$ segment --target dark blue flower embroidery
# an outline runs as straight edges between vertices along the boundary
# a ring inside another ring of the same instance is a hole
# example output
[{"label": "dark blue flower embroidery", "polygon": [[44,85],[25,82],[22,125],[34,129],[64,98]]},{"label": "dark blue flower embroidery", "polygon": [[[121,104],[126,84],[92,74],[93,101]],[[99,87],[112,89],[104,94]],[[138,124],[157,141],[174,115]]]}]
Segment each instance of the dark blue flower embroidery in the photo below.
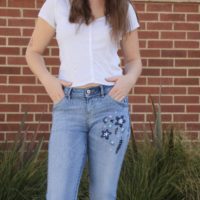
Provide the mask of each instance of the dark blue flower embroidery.
[{"label": "dark blue flower embroidery", "polygon": [[124,125],[122,124],[126,122],[125,118],[124,120],[124,115],[119,116],[121,117],[117,116],[116,115],[116,120],[117,120],[115,124],[115,125],[119,125],[121,127]]},{"label": "dark blue flower embroidery", "polygon": [[[118,134],[124,134],[123,133],[125,129],[123,126],[123,124],[127,121],[124,119],[124,115],[119,115],[114,117],[111,115],[107,116],[106,116],[103,118],[104,128],[101,132],[101,138],[106,138],[104,139],[108,140],[108,138],[111,145],[114,145],[114,140],[113,142],[112,137],[110,140],[109,137],[112,133],[116,135],[116,137],[119,137]],[[115,151],[116,155],[121,147],[123,140],[121,135],[120,138]],[[112,126],[115,126],[113,129]]]},{"label": "dark blue flower embroidery", "polygon": [[108,129],[105,130],[102,130],[101,138],[102,137],[106,138],[104,139],[109,139],[109,134],[110,136],[111,132],[110,133]]}]

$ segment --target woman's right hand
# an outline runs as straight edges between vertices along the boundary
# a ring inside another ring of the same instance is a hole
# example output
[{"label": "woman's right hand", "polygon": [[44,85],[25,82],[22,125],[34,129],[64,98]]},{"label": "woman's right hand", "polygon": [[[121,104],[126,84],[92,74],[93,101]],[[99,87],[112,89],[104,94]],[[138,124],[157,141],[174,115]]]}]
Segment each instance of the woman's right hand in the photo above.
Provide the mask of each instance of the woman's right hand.
[{"label": "woman's right hand", "polygon": [[55,104],[61,100],[64,96],[65,95],[63,91],[62,85],[66,86],[70,86],[72,83],[72,82],[61,80],[52,75],[49,76],[44,78],[46,79],[42,81],[44,82],[42,82],[48,94],[52,100],[53,102],[53,104]]}]

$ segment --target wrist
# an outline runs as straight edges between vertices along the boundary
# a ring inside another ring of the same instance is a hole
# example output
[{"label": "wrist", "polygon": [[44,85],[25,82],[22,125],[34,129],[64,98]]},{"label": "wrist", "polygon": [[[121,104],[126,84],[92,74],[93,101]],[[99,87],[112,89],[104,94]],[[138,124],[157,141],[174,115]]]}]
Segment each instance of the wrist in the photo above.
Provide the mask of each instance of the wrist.
[{"label": "wrist", "polygon": [[128,73],[124,75],[125,78],[130,85],[134,85],[135,83],[135,75],[136,74]]}]

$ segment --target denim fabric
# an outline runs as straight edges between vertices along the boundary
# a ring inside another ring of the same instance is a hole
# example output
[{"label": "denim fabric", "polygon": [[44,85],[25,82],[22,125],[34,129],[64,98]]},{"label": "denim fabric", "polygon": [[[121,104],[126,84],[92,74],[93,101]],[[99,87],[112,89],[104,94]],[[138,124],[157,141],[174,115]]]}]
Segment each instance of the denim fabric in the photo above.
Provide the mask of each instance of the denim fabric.
[{"label": "denim fabric", "polygon": [[116,200],[117,187],[121,169],[131,132],[130,125],[128,97],[127,95],[124,99],[120,101],[114,99],[108,94],[114,85],[105,85],[101,84],[98,86],[87,88],[76,88],[65,86],[63,88],[65,95],[60,101],[52,105],[52,123],[48,147],[48,172],[46,198],[48,200],[76,200],[78,196],[78,190],[81,177],[86,160],[88,161],[89,177],[89,190],[90,200]]}]

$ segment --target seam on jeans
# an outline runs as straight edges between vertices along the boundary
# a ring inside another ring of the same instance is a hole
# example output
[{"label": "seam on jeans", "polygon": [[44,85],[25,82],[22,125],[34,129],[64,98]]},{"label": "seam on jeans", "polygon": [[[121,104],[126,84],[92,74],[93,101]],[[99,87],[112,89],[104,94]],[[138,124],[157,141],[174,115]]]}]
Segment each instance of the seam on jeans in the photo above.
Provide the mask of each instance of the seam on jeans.
[{"label": "seam on jeans", "polygon": [[74,200],[76,200],[76,196],[78,195],[78,186],[80,181],[82,169],[83,169],[84,162],[86,155],[85,156],[86,150],[86,142],[85,144],[85,148],[82,160],[81,166],[79,171],[79,175],[77,180],[75,192],[75,196]]}]

